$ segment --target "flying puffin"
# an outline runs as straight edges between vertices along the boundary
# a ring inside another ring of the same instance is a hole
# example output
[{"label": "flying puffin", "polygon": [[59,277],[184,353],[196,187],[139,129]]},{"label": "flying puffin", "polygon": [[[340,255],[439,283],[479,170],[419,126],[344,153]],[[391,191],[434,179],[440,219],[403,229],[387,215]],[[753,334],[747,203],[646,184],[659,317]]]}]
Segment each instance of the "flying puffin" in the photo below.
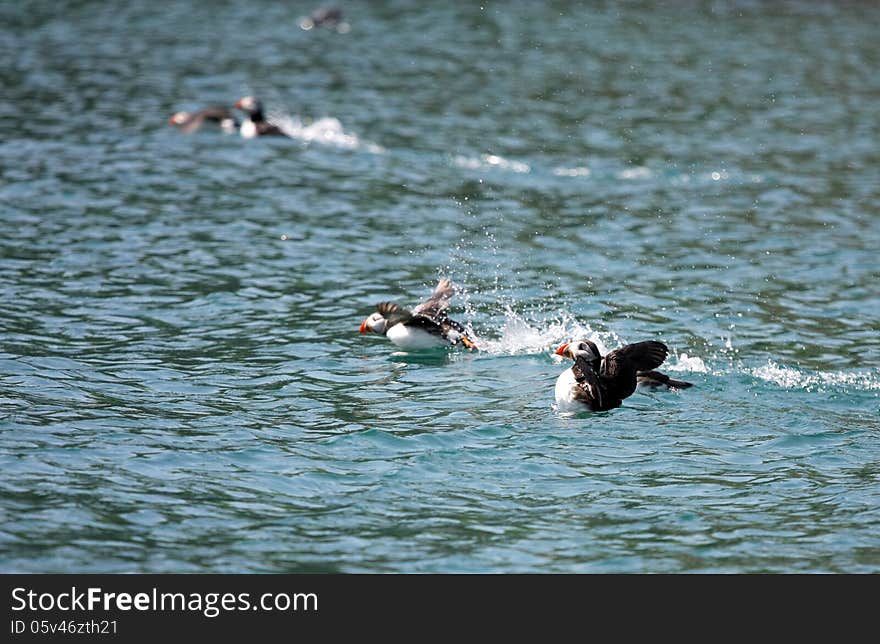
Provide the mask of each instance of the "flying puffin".
[{"label": "flying puffin", "polygon": [[370,333],[384,335],[396,345],[404,349],[414,350],[461,344],[470,350],[478,350],[474,340],[468,335],[464,326],[448,317],[447,308],[455,290],[450,280],[440,279],[430,298],[411,310],[407,310],[392,302],[382,302],[376,305],[376,311],[363,321],[359,330],[361,334]]},{"label": "flying puffin", "polygon": [[224,132],[231,133],[235,132],[239,128],[239,123],[231,111],[225,107],[219,106],[212,106],[193,112],[182,111],[174,113],[169,119],[169,123],[177,127],[183,133],[189,133],[198,130],[203,124],[207,122],[216,124],[220,126]]},{"label": "flying puffin", "polygon": [[561,410],[588,409],[592,411],[604,411],[619,407],[624,399],[633,394],[639,384],[650,387],[684,388],[691,387],[691,383],[673,380],[666,375],[653,370],[664,362],[668,354],[667,345],[657,341],[647,341],[630,344],[610,352],[603,357],[594,342],[587,340],[565,343],[556,350],[556,354],[574,360],[574,364],[558,377],[555,387],[556,402]]},{"label": "flying puffin", "polygon": [[235,104],[235,107],[245,112],[248,117],[240,124],[240,134],[245,138],[252,138],[269,135],[276,136],[285,136],[284,132],[277,126],[266,121],[263,110],[262,104],[259,100],[252,96],[247,96],[239,99]]}]

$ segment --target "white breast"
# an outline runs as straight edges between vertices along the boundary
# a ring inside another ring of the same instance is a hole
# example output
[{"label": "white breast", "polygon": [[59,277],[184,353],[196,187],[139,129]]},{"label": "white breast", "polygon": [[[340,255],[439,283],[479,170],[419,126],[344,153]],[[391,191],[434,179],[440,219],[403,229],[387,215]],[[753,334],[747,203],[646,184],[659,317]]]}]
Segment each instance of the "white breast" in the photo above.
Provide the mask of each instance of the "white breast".
[{"label": "white breast", "polygon": [[247,138],[255,138],[258,134],[256,125],[251,119],[247,119],[243,121],[240,127],[240,133],[242,137]]},{"label": "white breast", "polygon": [[386,337],[396,345],[404,349],[415,350],[446,346],[449,344],[442,337],[431,334],[421,329],[417,328],[408,327],[403,324],[396,324],[387,330]]},{"label": "white breast", "polygon": [[559,410],[562,411],[584,410],[587,406],[582,402],[575,399],[573,391],[576,384],[575,375],[570,367],[562,373],[557,379],[555,387],[555,399]]}]

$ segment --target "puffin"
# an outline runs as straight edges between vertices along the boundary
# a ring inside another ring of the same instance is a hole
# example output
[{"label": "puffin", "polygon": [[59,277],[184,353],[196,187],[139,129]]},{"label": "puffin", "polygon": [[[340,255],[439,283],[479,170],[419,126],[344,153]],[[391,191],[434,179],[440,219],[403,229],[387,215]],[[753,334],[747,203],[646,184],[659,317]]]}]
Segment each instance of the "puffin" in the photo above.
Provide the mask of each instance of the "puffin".
[{"label": "puffin", "polygon": [[241,123],[239,132],[243,138],[252,138],[269,135],[274,136],[286,136],[282,130],[277,126],[268,122],[265,118],[262,104],[259,100],[252,96],[241,97],[235,104],[235,107],[243,111],[247,114],[247,118]]},{"label": "puffin", "polygon": [[596,344],[586,339],[563,344],[556,350],[556,354],[573,360],[574,364],[557,378],[555,389],[555,397],[559,409],[565,411],[577,410],[606,411],[621,406],[623,400],[634,393],[638,385],[654,388],[688,388],[693,384],[674,380],[665,374],[655,371],[665,360],[669,353],[666,345],[658,341],[645,341],[627,345],[612,351],[602,357]]},{"label": "puffin", "polygon": [[194,132],[207,122],[219,125],[224,132],[232,133],[239,129],[239,123],[231,111],[224,106],[211,106],[194,112],[178,111],[169,118],[169,124],[175,126],[183,133]]},{"label": "puffin", "polygon": [[381,302],[376,305],[376,311],[363,321],[359,330],[360,334],[373,333],[385,336],[399,347],[409,350],[416,350],[447,346],[462,345],[471,350],[478,350],[476,343],[468,334],[464,326],[448,317],[447,310],[450,301],[456,290],[449,279],[444,278],[439,280],[431,296],[410,311],[393,302]]},{"label": "puffin", "polygon": [[343,21],[342,11],[335,7],[322,7],[315,10],[310,16],[300,19],[299,24],[300,28],[307,31],[317,27],[322,27],[334,30],[340,33],[347,33],[350,29],[350,25]]}]

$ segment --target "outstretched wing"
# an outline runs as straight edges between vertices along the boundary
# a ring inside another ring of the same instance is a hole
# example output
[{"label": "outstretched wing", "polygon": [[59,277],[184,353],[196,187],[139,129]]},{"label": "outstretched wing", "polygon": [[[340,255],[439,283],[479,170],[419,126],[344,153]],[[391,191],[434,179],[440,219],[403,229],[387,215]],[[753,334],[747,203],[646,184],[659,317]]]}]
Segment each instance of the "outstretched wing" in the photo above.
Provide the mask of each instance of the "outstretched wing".
[{"label": "outstretched wing", "polygon": [[442,278],[438,283],[430,298],[414,308],[412,312],[412,316],[422,316],[432,320],[438,323],[442,322],[446,317],[446,311],[449,305],[449,301],[455,293],[455,290],[450,279]]},{"label": "outstretched wing", "polygon": [[613,378],[627,372],[651,370],[661,365],[668,355],[668,347],[660,341],[645,341],[624,346],[609,353],[603,358],[602,365],[603,376]]},{"label": "outstretched wing", "polygon": [[189,120],[179,127],[180,132],[188,134],[197,130],[203,125],[205,118],[200,112],[194,114],[191,114]]},{"label": "outstretched wing", "polygon": [[387,321],[387,328],[399,323],[411,320],[413,316],[412,312],[399,306],[397,303],[387,302],[381,302],[376,305],[376,309]]},{"label": "outstretched wing", "polygon": [[200,116],[203,120],[207,120],[219,123],[226,119],[230,119],[234,118],[234,114],[227,108],[222,106],[209,106],[197,112],[197,116]]}]

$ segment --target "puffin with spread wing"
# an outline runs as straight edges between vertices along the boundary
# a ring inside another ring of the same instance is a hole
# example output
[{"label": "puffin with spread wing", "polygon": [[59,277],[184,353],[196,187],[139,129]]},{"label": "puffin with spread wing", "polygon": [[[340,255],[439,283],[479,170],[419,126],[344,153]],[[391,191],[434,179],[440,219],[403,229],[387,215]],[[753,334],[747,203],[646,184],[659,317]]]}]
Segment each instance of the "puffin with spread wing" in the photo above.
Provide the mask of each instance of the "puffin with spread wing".
[{"label": "puffin with spread wing", "polygon": [[376,311],[363,321],[359,330],[361,334],[373,333],[385,336],[396,345],[406,350],[415,350],[446,346],[462,345],[471,350],[477,350],[477,346],[466,330],[464,326],[448,317],[447,310],[455,290],[450,280],[440,279],[430,298],[409,311],[393,302],[382,302],[376,305]]},{"label": "puffin with spread wing", "polygon": [[669,353],[666,345],[658,341],[646,341],[627,345],[602,356],[596,344],[588,340],[565,343],[556,350],[556,354],[573,360],[574,364],[558,377],[555,387],[555,398],[560,410],[575,410],[606,411],[620,406],[623,400],[633,394],[639,385],[654,388],[688,388],[692,383],[673,380],[667,375],[653,370],[664,362]]}]

